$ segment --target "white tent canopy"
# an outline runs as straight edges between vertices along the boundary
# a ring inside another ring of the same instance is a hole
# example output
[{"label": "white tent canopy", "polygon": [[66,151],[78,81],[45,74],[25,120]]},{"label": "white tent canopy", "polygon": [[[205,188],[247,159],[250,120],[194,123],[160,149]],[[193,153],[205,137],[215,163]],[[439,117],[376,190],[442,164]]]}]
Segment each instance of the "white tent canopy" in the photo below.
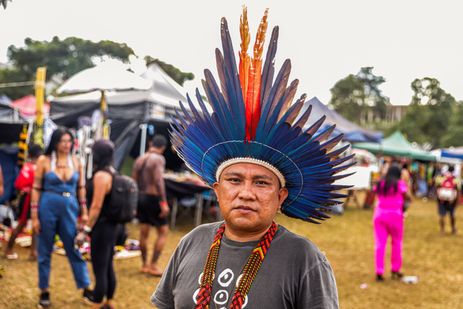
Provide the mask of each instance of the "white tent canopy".
[{"label": "white tent canopy", "polygon": [[[96,103],[100,102],[101,96],[99,89],[106,86],[106,100],[108,104],[129,104],[143,101],[153,103],[154,108],[153,113],[158,115],[163,113],[167,110],[179,109],[179,101],[182,101],[187,109],[189,109],[187,102],[186,95],[187,91],[167,74],[162,69],[158,64],[152,63],[140,77],[135,74],[125,70],[123,64],[111,61],[90,69],[83,70],[72,77],[67,81],[58,89],[58,93],[71,93],[89,91],[85,93],[52,98],[48,98],[50,102],[70,103]],[[119,75],[120,80],[113,80],[113,77],[104,80],[107,76],[106,74],[113,71],[118,72],[113,75]],[[199,109],[196,99],[192,98],[194,104]],[[205,104],[211,112],[212,110],[208,104]],[[123,82],[124,76],[129,77]],[[114,65],[115,68],[108,68]],[[130,89],[140,89],[138,90],[128,90]]]},{"label": "white tent canopy", "polygon": [[178,108],[179,100],[186,104],[186,90],[162,70],[162,68],[157,64],[153,62],[141,76],[148,80],[152,82],[151,91],[151,100],[155,103],[161,104],[166,106],[170,106],[173,108]]},{"label": "white tent canopy", "polygon": [[[151,92],[148,90],[134,90],[132,91],[106,91],[105,93],[106,101],[110,104],[127,104],[134,103],[142,101],[151,101]],[[54,102],[71,103],[76,102],[99,103],[101,99],[101,95],[100,91],[94,91],[86,93],[66,96],[61,97],[49,98],[49,101]]]},{"label": "white tent canopy", "polygon": [[117,61],[106,61],[94,67],[86,69],[74,75],[60,86],[57,91],[59,94],[89,92],[97,90],[113,90],[117,91],[132,90],[145,90],[150,89],[151,83],[147,80],[129,71],[126,65]]}]

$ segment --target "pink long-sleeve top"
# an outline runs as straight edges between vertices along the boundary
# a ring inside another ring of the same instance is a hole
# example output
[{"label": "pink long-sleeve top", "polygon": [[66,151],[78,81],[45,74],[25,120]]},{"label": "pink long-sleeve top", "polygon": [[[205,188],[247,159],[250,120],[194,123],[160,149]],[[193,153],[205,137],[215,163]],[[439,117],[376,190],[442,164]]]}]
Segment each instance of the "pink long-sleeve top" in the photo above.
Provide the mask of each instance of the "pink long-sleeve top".
[{"label": "pink long-sleeve top", "polygon": [[[403,210],[404,199],[404,195],[407,191],[407,185],[405,181],[399,180],[397,187],[397,192],[391,187],[387,195],[383,195],[382,188],[386,182],[383,180],[381,180],[378,185],[377,184],[374,189],[377,193],[378,199],[378,203],[375,209],[375,216],[385,213],[393,213],[402,214]],[[379,185],[379,188],[382,190],[377,190]]]}]

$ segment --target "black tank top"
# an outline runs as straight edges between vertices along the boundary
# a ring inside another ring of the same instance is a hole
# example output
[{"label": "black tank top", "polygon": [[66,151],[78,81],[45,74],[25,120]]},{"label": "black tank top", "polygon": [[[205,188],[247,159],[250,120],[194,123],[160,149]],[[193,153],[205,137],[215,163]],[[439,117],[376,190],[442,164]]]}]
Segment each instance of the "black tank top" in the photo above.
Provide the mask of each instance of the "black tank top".
[{"label": "black tank top", "polygon": [[[105,195],[101,211],[98,218],[98,221],[102,219],[103,219],[107,220],[109,216],[108,216],[110,204],[110,195],[111,191],[110,191]],[[93,197],[94,188],[93,181],[93,175],[92,178],[87,181],[86,186],[86,196],[89,209],[90,211],[91,204]],[[112,177],[113,175],[109,172],[107,173],[110,173]]]}]

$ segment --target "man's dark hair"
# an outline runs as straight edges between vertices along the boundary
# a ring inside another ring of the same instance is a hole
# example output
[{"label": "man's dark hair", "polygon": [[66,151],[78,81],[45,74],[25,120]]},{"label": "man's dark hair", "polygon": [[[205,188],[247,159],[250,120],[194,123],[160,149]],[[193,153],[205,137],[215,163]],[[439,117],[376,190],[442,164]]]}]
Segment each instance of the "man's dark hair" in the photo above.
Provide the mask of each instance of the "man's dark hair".
[{"label": "man's dark hair", "polygon": [[39,156],[43,154],[43,150],[41,146],[34,143],[30,143],[28,147],[28,157],[31,159],[35,159],[39,157]]},{"label": "man's dark hair", "polygon": [[151,143],[152,146],[157,148],[166,147],[168,142],[166,138],[162,135],[158,134],[152,138]]},{"label": "man's dark hair", "polygon": [[63,135],[64,135],[68,134],[71,138],[72,145],[71,146],[71,152],[72,152],[74,144],[74,137],[72,133],[69,129],[61,127],[59,127],[53,132],[51,137],[50,142],[46,150],[45,154],[49,156],[53,153],[52,152],[57,150],[57,147]]},{"label": "man's dark hair", "polygon": [[453,173],[454,171],[454,166],[453,165],[449,165],[448,170],[449,173]]}]

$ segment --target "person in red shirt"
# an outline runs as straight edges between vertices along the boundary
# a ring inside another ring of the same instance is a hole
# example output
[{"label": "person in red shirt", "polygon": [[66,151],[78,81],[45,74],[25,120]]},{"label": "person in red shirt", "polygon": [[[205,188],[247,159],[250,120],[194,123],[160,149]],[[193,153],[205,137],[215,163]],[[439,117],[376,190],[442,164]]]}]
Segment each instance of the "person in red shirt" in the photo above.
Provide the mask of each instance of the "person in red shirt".
[{"label": "person in red shirt", "polygon": [[[28,151],[29,161],[25,163],[15,181],[15,187],[20,193],[20,199],[19,203],[21,210],[18,220],[18,224],[12,232],[11,236],[5,249],[5,257],[8,259],[17,259],[18,255],[12,250],[17,237],[23,230],[27,223],[28,219],[30,219],[30,195],[34,180],[34,175],[36,167],[36,162],[38,158],[43,152],[42,148],[39,145],[31,144]],[[36,260],[35,237],[33,233],[29,260]]]}]

